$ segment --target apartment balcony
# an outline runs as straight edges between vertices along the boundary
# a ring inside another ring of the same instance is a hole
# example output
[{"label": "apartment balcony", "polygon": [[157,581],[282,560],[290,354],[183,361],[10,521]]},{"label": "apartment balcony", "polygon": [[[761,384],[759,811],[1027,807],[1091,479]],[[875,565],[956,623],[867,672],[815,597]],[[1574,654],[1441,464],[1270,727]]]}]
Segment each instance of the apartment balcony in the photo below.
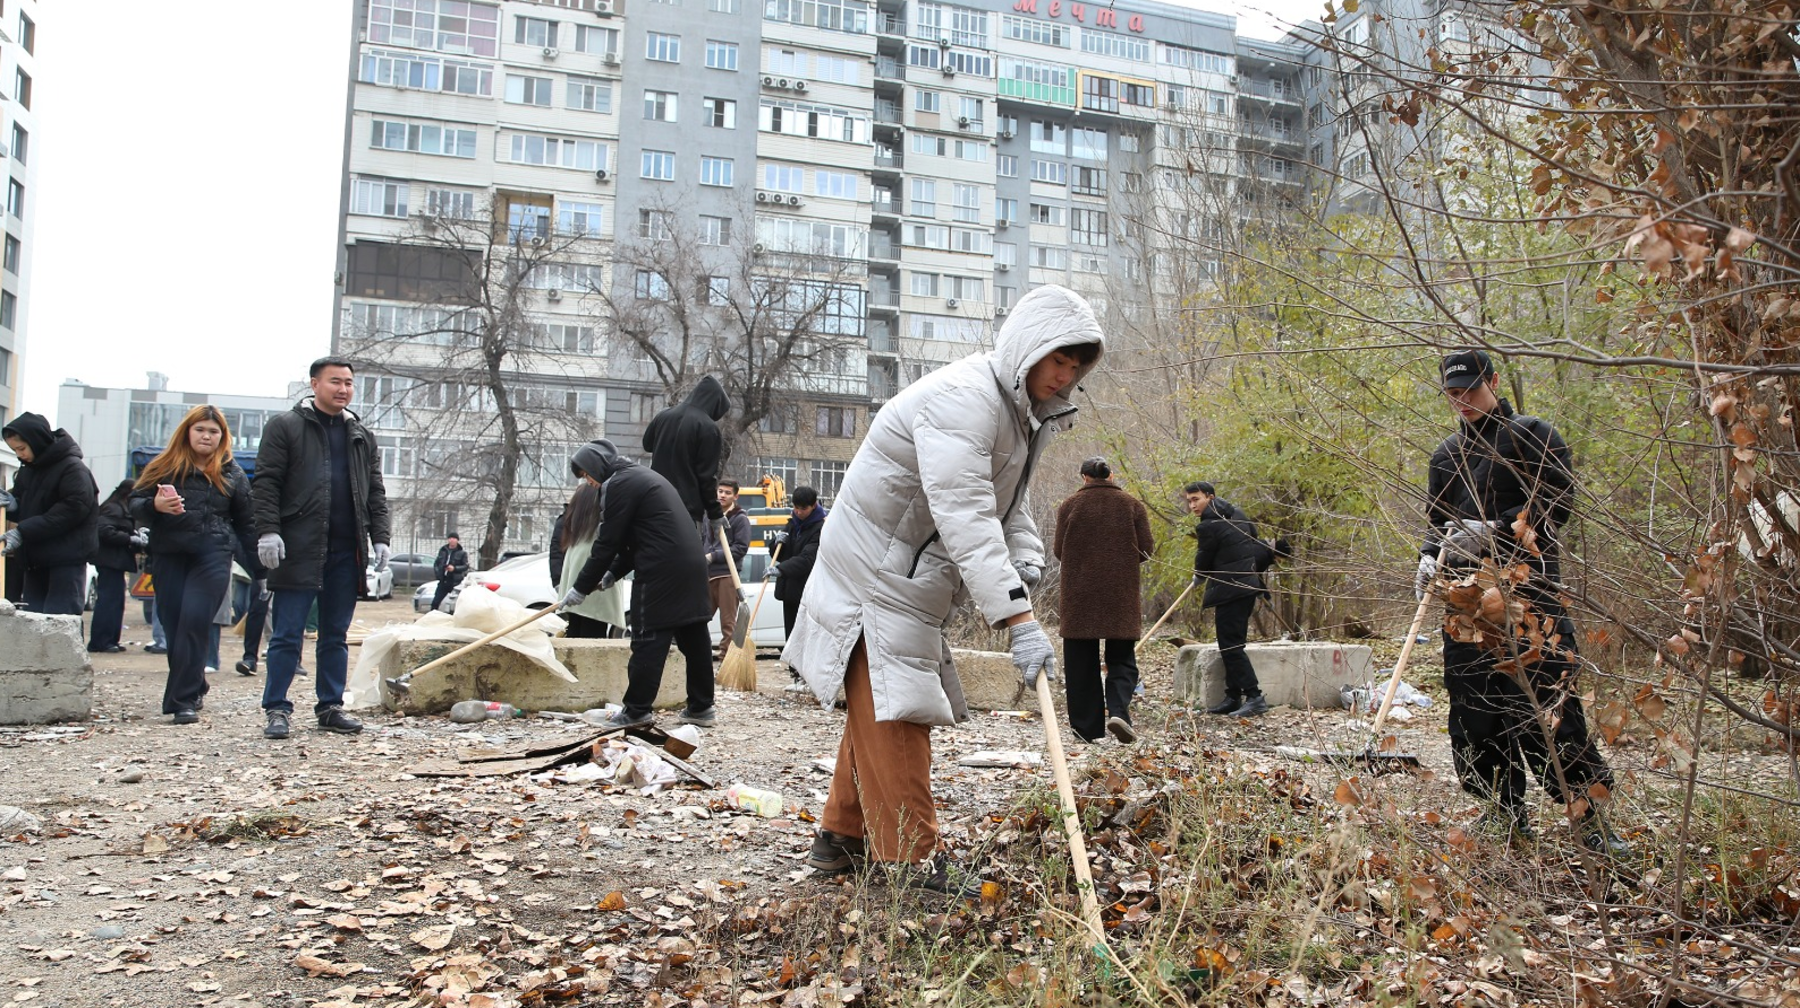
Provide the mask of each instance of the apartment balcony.
[{"label": "apartment balcony", "polygon": [[883,321],[869,324],[868,331],[869,344],[868,349],[871,354],[886,355],[898,355],[898,342],[892,327]]},{"label": "apartment balcony", "polygon": [[883,83],[900,84],[906,80],[906,65],[896,58],[887,56],[877,56],[875,63],[875,80],[878,86]]},{"label": "apartment balcony", "polygon": [[1239,77],[1237,92],[1240,101],[1247,100],[1254,102],[1289,105],[1297,107],[1301,104],[1301,95],[1298,87],[1284,80],[1259,79]]},{"label": "apartment balcony", "polygon": [[902,13],[882,12],[876,17],[875,24],[876,35],[905,37],[907,28],[906,21]]},{"label": "apartment balcony", "polygon": [[1301,148],[1304,144],[1304,136],[1301,130],[1274,126],[1267,123],[1242,122],[1239,126],[1240,147],[1254,147],[1264,149],[1282,147]]},{"label": "apartment balcony", "polygon": [[901,257],[901,248],[898,243],[887,240],[875,240],[872,236],[869,246],[868,258],[877,263],[897,263]]},{"label": "apartment balcony", "polygon": [[873,193],[872,206],[872,212],[875,216],[886,217],[898,217],[900,213],[900,207],[891,190],[876,188]]},{"label": "apartment balcony", "polygon": [[904,169],[904,158],[898,149],[876,146],[873,161],[873,173],[878,176],[889,175],[898,176]]}]

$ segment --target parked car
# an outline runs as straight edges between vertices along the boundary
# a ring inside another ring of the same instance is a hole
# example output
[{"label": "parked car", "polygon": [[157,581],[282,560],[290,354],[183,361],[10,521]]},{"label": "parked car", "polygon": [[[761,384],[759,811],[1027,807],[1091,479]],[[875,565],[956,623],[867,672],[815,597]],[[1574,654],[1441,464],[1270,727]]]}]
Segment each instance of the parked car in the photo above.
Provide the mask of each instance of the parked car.
[{"label": "parked car", "polygon": [[412,605],[415,612],[421,614],[430,611],[432,598],[434,598],[438,582],[434,580],[420,585],[414,592],[412,598]]},{"label": "parked car", "polygon": [[394,587],[409,588],[434,579],[436,575],[433,566],[435,559],[435,554],[413,553],[392,555],[389,562],[389,567],[393,574]]},{"label": "parked car", "polygon": [[394,576],[391,569],[376,570],[372,564],[365,571],[365,588],[363,598],[369,600],[382,600],[391,598],[394,585]]},{"label": "parked car", "polygon": [[[755,616],[752,641],[758,650],[779,649],[785,645],[785,632],[782,603],[774,597],[775,582],[764,580],[769,568],[769,551],[761,547],[752,547],[745,557],[740,572],[746,592],[746,605]],[[709,622],[709,636],[716,645],[721,635],[718,616],[716,612]],[[757,602],[759,597],[764,598],[759,608]]]}]

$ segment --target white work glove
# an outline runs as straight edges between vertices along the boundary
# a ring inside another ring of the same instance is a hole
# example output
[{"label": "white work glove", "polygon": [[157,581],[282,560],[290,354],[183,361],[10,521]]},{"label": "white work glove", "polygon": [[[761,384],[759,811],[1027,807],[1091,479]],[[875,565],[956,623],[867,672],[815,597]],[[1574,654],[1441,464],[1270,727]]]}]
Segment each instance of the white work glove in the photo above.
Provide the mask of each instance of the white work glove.
[{"label": "white work glove", "polygon": [[388,543],[376,543],[373,547],[373,566],[375,571],[379,572],[387,569],[392,552]]},{"label": "white work glove", "polygon": [[16,507],[17,501],[13,494],[4,490],[0,490],[0,510],[10,510]]},{"label": "white work glove", "polygon": [[582,592],[575,588],[571,588],[562,599],[559,604],[563,608],[572,608],[581,604],[587,597],[587,593]]},{"label": "white work glove", "polygon": [[1024,560],[1013,560],[1012,564],[1015,570],[1027,588],[1034,588],[1042,581],[1042,568],[1037,564]]},{"label": "white work glove", "polygon": [[1445,536],[1443,542],[1447,560],[1473,563],[1485,555],[1492,555],[1495,532],[1500,523],[1483,521],[1478,519],[1462,519],[1445,523]]},{"label": "white work glove", "polygon": [[286,554],[284,541],[278,533],[268,533],[259,537],[257,544],[257,554],[259,563],[266,569],[274,569],[284,560]]},{"label": "white work glove", "polygon": [[1423,600],[1430,589],[1438,570],[1438,562],[1435,556],[1428,554],[1422,554],[1418,565],[1415,582],[1415,595],[1417,599]]},{"label": "white work glove", "polygon": [[1020,674],[1021,683],[1028,688],[1035,687],[1037,677],[1040,671],[1053,683],[1057,680],[1055,653],[1050,641],[1037,621],[1031,620],[1012,626],[1011,631],[1011,657]]},{"label": "white work glove", "polygon": [[604,591],[610,590],[615,584],[617,579],[611,572],[607,572],[602,578],[599,584],[599,590]]},{"label": "white work glove", "polygon": [[16,554],[22,548],[22,537],[17,529],[12,529],[5,532],[4,536],[0,540],[3,544],[0,548],[0,554],[10,556]]}]

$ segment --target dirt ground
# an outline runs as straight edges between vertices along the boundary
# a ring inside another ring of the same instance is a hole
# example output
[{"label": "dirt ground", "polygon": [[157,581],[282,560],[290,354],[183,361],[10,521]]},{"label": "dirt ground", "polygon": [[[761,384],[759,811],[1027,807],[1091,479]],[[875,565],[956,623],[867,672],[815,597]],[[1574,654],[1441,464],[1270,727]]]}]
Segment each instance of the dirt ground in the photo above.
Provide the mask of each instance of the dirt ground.
[{"label": "dirt ground", "polygon": [[[569,726],[537,719],[458,726],[441,717],[407,717],[369,710],[360,738],[319,733],[306,716],[311,679],[296,679],[295,735],[284,742],[261,738],[261,677],[234,674],[233,636],[198,725],[174,726],[156,711],[166,665],[140,648],[148,638],[133,612],[125,655],[95,655],[95,716],[89,724],[0,730],[11,785],[0,790],[0,804],[16,804],[44,820],[41,834],[0,839],[0,997],[39,1008],[98,1005],[145,1006],[414,1003],[423,978],[525,947],[566,949],[571,962],[627,940],[679,941],[698,904],[816,892],[820,885],[801,865],[829,778],[814,762],[834,755],[841,715],[779,688],[787,678],[764,660],[761,692],[719,694],[720,726],[707,732],[693,763],[723,784],[740,781],[783,793],[789,815],[770,821],[729,809],[721,791],[678,788],[652,796],[543,778],[421,779],[406,767],[480,741],[503,744],[567,735]],[[1150,751],[1160,744],[1256,752],[1281,744],[1321,747],[1361,742],[1345,713],[1278,710],[1254,722],[1192,717],[1169,708],[1171,650],[1160,646],[1145,661],[1146,694],[1136,713]],[[981,817],[1050,782],[1048,770],[963,768],[956,761],[976,749],[1042,750],[1042,729],[1036,716],[991,713],[934,734],[936,790],[951,843]],[[1436,775],[1418,782],[1420,800],[1458,810],[1465,805],[1451,782],[1441,696],[1397,735]],[[645,1004],[627,956],[618,956],[580,1003]],[[357,620],[368,626],[412,619],[409,605],[399,600],[359,606]],[[1120,752],[1116,743],[1086,746],[1064,734],[1077,768]]]}]

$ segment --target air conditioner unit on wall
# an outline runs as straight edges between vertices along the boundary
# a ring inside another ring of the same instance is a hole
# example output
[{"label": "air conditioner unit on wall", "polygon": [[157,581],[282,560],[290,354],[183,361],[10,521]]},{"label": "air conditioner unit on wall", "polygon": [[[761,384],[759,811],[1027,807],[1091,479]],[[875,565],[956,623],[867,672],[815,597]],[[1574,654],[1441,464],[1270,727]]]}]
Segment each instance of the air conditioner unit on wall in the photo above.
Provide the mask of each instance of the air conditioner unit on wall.
[{"label": "air conditioner unit on wall", "polygon": [[950,37],[941,37],[938,41],[939,48],[949,49],[952,43]]},{"label": "air conditioner unit on wall", "polygon": [[775,87],[776,78],[766,74],[762,79],[763,85],[767,87]]},{"label": "air conditioner unit on wall", "polygon": [[1016,135],[1015,131],[1011,130],[1003,130],[998,133],[999,138],[1008,140],[1013,139]]},{"label": "air conditioner unit on wall", "polygon": [[619,56],[614,52],[608,52],[603,55],[602,60],[603,64],[609,66],[618,66],[620,62]]},{"label": "air conditioner unit on wall", "polygon": [[789,195],[787,198],[787,202],[789,206],[796,207],[802,206],[803,202],[800,196],[796,195]]},{"label": "air conditioner unit on wall", "polygon": [[957,298],[946,298],[945,304],[946,308],[953,309],[959,307],[959,302]]},{"label": "air conditioner unit on wall", "polygon": [[753,254],[758,255],[764,254],[766,251],[766,247],[764,243],[757,242],[753,245],[752,250]]},{"label": "air conditioner unit on wall", "polygon": [[997,306],[994,311],[995,316],[1004,316],[1008,313],[1008,309],[1004,306]]},{"label": "air conditioner unit on wall", "polygon": [[780,89],[785,89],[789,88],[791,83],[789,79],[785,78],[779,78],[776,85]]},{"label": "air conditioner unit on wall", "polygon": [[604,168],[600,168],[595,171],[594,176],[597,182],[606,182],[610,178],[610,174],[608,170]]},{"label": "air conditioner unit on wall", "polygon": [[1006,272],[1010,270],[1010,264],[1003,262],[996,264],[996,270],[1002,272]]},{"label": "air conditioner unit on wall", "polygon": [[555,60],[560,55],[559,50],[553,47],[543,47],[542,54],[545,59]]},{"label": "air conditioner unit on wall", "polygon": [[594,10],[595,14],[600,17],[611,17],[615,12],[615,6],[613,0],[597,0]]},{"label": "air conditioner unit on wall", "polygon": [[552,302],[559,302],[562,298],[562,293],[560,289],[552,288],[547,291],[547,299]]},{"label": "air conditioner unit on wall", "polygon": [[755,198],[758,203],[764,203],[768,202],[770,198],[770,194],[762,191],[757,191]]},{"label": "air conditioner unit on wall", "polygon": [[971,123],[971,119],[966,116],[960,116],[957,121],[959,127],[966,129],[970,127]]},{"label": "air conditioner unit on wall", "polygon": [[808,90],[809,85],[807,81],[803,80],[797,80],[793,82],[793,89],[798,92],[804,92]]},{"label": "air conditioner unit on wall", "polygon": [[943,77],[954,77],[956,74],[954,67],[946,66],[942,70]]}]

